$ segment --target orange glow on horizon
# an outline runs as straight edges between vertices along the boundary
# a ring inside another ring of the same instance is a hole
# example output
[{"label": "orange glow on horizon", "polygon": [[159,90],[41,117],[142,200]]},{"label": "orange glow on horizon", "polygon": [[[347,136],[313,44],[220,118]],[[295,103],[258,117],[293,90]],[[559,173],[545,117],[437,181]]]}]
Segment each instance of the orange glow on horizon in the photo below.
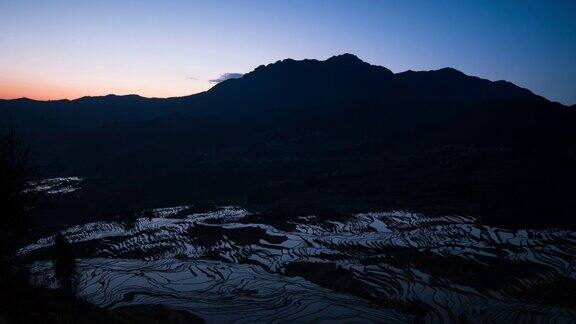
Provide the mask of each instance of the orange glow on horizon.
[{"label": "orange glow on horizon", "polygon": [[111,94],[120,95],[127,95],[134,94],[146,97],[156,97],[163,98],[189,95],[207,90],[202,87],[197,87],[182,91],[167,91],[162,88],[157,89],[153,88],[120,87],[113,89],[113,87],[103,87],[87,86],[88,90],[78,88],[64,87],[48,84],[25,82],[18,80],[8,80],[0,77],[0,99],[11,99],[26,98],[45,101],[50,100],[58,100],[67,99],[72,100],[87,96],[103,96]]},{"label": "orange glow on horizon", "polygon": [[11,84],[7,82],[0,82],[0,99],[9,99],[26,98],[38,100],[47,100],[70,99],[74,99],[80,97],[75,91],[69,91],[71,90],[52,86],[37,86],[18,84]]}]

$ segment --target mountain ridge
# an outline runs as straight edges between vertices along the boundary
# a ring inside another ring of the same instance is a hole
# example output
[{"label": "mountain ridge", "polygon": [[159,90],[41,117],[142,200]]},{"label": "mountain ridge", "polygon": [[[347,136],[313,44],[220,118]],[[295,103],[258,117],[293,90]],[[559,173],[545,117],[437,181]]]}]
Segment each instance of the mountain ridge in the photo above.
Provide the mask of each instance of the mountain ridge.
[{"label": "mountain ridge", "polygon": [[106,190],[91,193],[71,204],[77,209],[57,212],[63,215],[84,215],[96,217],[113,209],[139,209],[164,205],[204,202],[229,202],[262,206],[281,205],[286,209],[302,208],[311,213],[317,208],[364,210],[406,209],[479,215],[495,223],[511,225],[576,224],[572,218],[576,211],[570,192],[576,177],[574,154],[576,150],[576,111],[505,81],[492,81],[468,75],[451,68],[429,71],[394,73],[385,68],[364,62],[351,54],[323,60],[284,60],[260,66],[242,77],[221,82],[207,91],[189,96],[166,98],[147,98],[134,95],[122,96],[88,97],[70,101],[0,101],[0,120],[10,121],[34,148],[35,157],[41,165],[50,165],[49,174],[54,177],[75,176],[107,180]]},{"label": "mountain ridge", "polygon": [[[225,80],[217,84],[205,91],[188,95],[169,97],[147,97],[136,94],[128,94],[124,95],[110,94],[98,96],[85,96],[74,99],[62,99],[40,100],[25,97],[13,99],[0,99],[1,102],[16,102],[20,101],[49,102],[78,102],[90,100],[119,99],[161,100],[173,100],[190,98],[199,95],[216,90],[224,84],[234,83],[239,80],[256,77],[265,72],[273,72],[277,69],[288,68],[296,64],[309,64],[332,65],[340,68],[345,67],[357,69],[361,67],[398,77],[414,74],[424,75],[437,74],[455,77],[465,77],[490,82],[495,85],[504,85],[511,88],[516,88],[524,90],[535,96],[551,101],[543,96],[536,95],[528,89],[519,86],[511,82],[504,80],[498,80],[494,81],[474,76],[469,75],[452,67],[446,67],[434,70],[429,70],[415,71],[411,70],[395,73],[383,66],[370,64],[362,60],[356,55],[348,53],[332,56],[325,60],[308,59],[296,60],[290,58],[259,66],[247,73],[242,77],[235,79]],[[576,105],[570,106],[559,103],[561,105],[567,107],[574,107]]]}]

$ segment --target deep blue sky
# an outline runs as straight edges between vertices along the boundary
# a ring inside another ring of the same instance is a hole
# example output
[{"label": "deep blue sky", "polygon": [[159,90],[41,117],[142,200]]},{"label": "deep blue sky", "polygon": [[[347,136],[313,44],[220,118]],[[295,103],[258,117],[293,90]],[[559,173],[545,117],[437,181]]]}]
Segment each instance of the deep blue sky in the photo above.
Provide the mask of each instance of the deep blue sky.
[{"label": "deep blue sky", "polygon": [[308,58],[324,59],[336,54],[350,52],[371,63],[385,66],[396,72],[407,70],[428,70],[451,66],[466,73],[494,80],[505,79],[527,88],[550,99],[568,104],[576,104],[576,1],[359,1],[177,1],[173,0],[139,1],[0,0],[0,97],[71,98],[87,95],[138,93],[143,95],[164,97],[188,94],[208,89],[222,73],[245,73],[260,65],[288,57],[297,59]]}]

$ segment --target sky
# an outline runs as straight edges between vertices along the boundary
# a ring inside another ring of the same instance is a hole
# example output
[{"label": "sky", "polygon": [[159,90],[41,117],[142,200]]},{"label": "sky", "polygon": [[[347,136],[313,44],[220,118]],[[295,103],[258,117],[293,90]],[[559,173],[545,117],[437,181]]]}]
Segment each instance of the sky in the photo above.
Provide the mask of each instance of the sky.
[{"label": "sky", "polygon": [[336,54],[353,53],[369,63],[385,66],[395,72],[453,67],[467,74],[494,80],[507,80],[552,100],[571,105],[576,103],[576,1],[500,1],[496,0],[456,1],[376,1],[360,0],[338,1],[278,1],[104,0],[97,1],[45,0],[0,0],[0,98],[71,99],[89,95],[124,94],[138,94],[149,97],[183,96],[207,90],[222,78],[248,72],[260,65],[287,58],[302,59],[306,58],[325,59]]}]

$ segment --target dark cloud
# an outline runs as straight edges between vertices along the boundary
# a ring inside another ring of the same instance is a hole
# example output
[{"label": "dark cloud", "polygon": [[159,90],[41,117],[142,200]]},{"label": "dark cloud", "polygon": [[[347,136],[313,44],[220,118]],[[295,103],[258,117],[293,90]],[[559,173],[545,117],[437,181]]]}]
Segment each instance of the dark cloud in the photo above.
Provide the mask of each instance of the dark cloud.
[{"label": "dark cloud", "polygon": [[208,80],[213,83],[217,83],[230,79],[236,79],[241,77],[244,75],[241,73],[225,73],[218,77],[220,78]]}]

